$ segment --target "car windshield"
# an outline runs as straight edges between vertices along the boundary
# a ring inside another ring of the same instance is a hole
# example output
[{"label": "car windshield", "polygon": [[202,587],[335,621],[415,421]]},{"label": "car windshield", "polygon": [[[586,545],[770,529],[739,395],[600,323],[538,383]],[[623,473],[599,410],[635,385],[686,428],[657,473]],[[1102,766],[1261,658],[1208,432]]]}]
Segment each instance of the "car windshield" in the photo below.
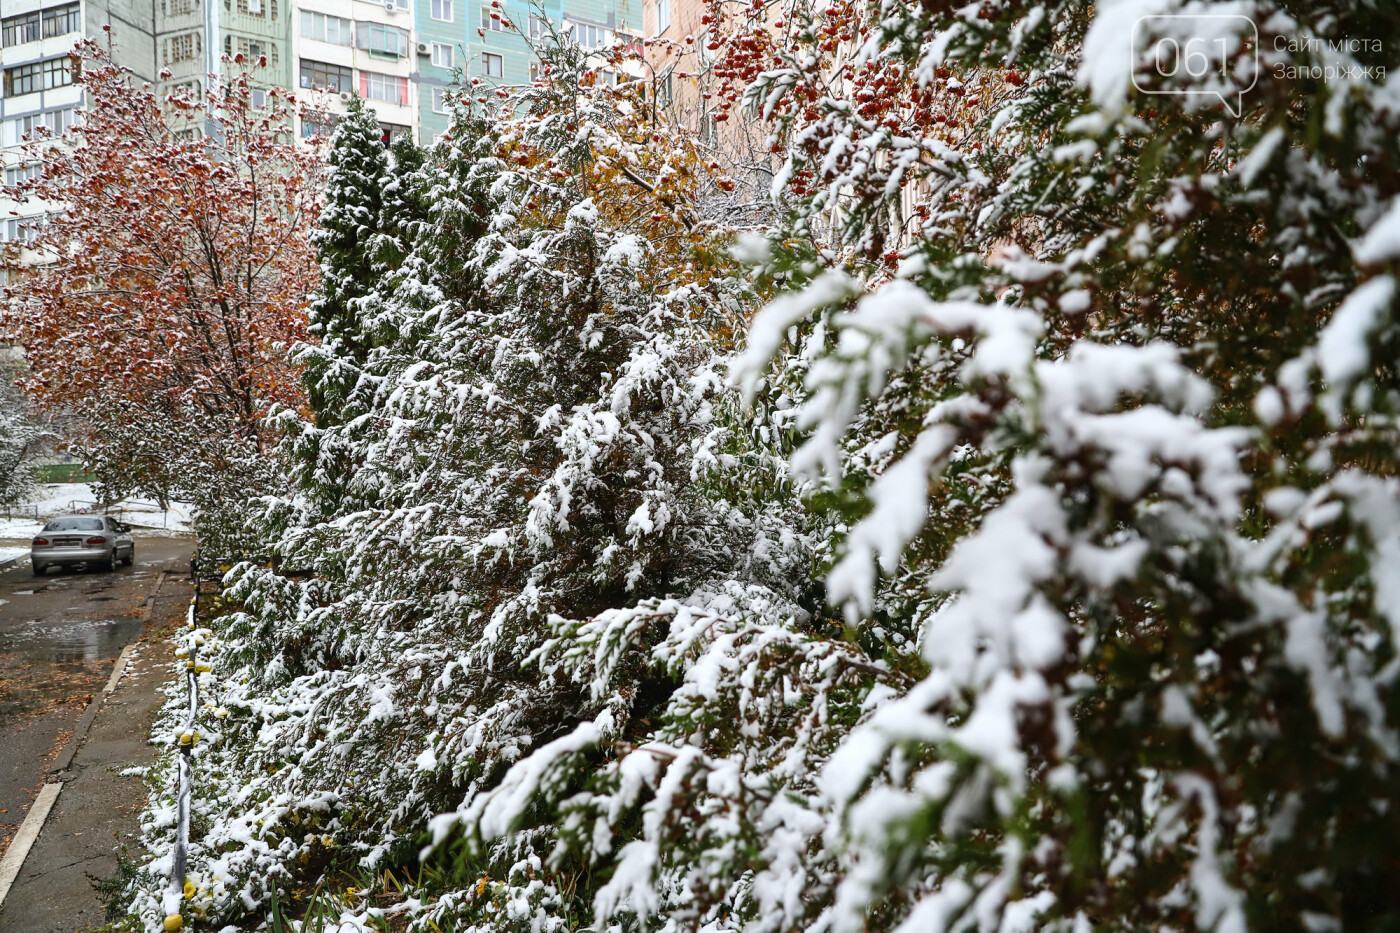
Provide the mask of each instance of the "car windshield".
[{"label": "car windshield", "polygon": [[44,531],[98,531],[103,530],[102,519],[93,517],[67,517],[52,520],[44,527]]}]

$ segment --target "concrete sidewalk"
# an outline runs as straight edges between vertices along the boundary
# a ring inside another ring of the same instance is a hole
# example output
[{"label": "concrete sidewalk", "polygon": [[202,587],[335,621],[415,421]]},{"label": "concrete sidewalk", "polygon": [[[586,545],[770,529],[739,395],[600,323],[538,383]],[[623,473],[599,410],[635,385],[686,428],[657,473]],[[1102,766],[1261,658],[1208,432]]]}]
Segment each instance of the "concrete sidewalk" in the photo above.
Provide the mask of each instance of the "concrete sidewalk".
[{"label": "concrete sidewalk", "polygon": [[133,646],[125,671],[112,692],[97,700],[90,728],[74,747],[60,755],[48,780],[64,786],[0,911],[0,933],[74,933],[103,925],[109,920],[95,884],[117,872],[119,850],[133,840],[147,792],[139,776],[121,776],[123,770],[152,764],[158,755],[148,743],[149,730],[164,699],[161,688],[167,679],[171,657],[168,637],[183,621],[192,590],[187,576],[169,572],[163,580],[143,634]]}]

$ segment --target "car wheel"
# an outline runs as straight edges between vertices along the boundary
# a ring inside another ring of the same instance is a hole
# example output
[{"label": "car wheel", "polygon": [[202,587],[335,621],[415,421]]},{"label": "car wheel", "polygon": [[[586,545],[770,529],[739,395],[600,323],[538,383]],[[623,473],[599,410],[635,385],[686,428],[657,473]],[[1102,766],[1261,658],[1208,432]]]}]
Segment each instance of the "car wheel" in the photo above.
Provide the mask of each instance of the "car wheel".
[{"label": "car wheel", "polygon": [[134,565],[134,546],[129,551],[123,562],[128,568]]},{"label": "car wheel", "polygon": [[108,572],[116,572],[120,566],[120,561],[118,557],[117,551],[114,547],[111,552],[105,568]]},{"label": "car wheel", "polygon": [[45,575],[48,569],[46,565],[39,563],[33,563],[32,566],[33,576],[40,577]]}]

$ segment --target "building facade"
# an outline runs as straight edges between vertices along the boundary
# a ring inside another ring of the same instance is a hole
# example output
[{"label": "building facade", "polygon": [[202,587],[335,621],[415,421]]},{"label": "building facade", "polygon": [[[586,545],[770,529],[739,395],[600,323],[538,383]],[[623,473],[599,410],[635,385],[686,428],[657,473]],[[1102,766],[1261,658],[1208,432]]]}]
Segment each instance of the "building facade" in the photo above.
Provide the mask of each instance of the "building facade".
[{"label": "building facade", "polygon": [[[291,42],[292,0],[153,0],[157,7],[153,28],[157,72],[161,77],[157,90],[165,94],[180,86],[196,93],[205,90],[208,76],[246,70],[253,79],[255,102],[269,87],[290,87],[293,56]],[[222,64],[224,55],[233,60],[226,66]]]},{"label": "building facade", "polygon": [[655,98],[666,122],[693,132],[706,144],[718,144],[718,130],[712,98],[704,95],[715,88],[713,77],[714,53],[709,50],[710,28],[703,20],[707,7],[705,0],[643,0],[646,37],[655,40],[647,46],[648,77],[654,84]]},{"label": "building facade", "polygon": [[[549,30],[541,18],[541,8],[524,0],[465,0],[468,6],[470,46],[466,72],[467,79],[478,78],[487,86],[517,86],[535,80],[538,62],[531,46],[545,40]],[[543,16],[558,34],[569,33],[584,49],[599,50],[611,47],[617,39],[628,45],[639,42],[644,30],[643,0],[543,0]]]},{"label": "building facade", "polygon": [[[4,0],[0,20],[0,162],[3,166],[5,184],[12,185],[37,171],[37,165],[25,163],[16,146],[44,127],[56,137],[66,132],[76,121],[82,105],[82,91],[75,81],[74,64],[68,53],[83,35],[109,37],[117,63],[130,67],[139,79],[154,80],[152,36],[153,0]],[[24,243],[32,238],[54,205],[32,202],[20,204],[0,198],[0,243]],[[14,270],[5,269],[6,280]]]},{"label": "building facade", "polygon": [[[679,130],[692,134],[733,180],[743,186],[746,196],[756,201],[766,199],[780,160],[770,152],[769,125],[746,116],[735,102],[727,112],[720,106],[721,81],[715,74],[718,53],[708,47],[719,37],[713,25],[706,22],[709,9],[706,0],[643,0],[645,35],[652,40],[646,47],[647,79],[652,81],[659,120]],[[767,14],[770,29],[776,15],[771,9]]]},{"label": "building facade", "polygon": [[[353,95],[361,96],[375,111],[387,138],[407,134],[423,145],[431,144],[449,125],[448,95],[458,81],[477,79],[490,89],[526,84],[538,75],[538,62],[531,45],[545,40],[547,19],[555,32],[568,33],[585,48],[604,50],[617,41],[638,42],[643,34],[666,34],[660,8],[681,0],[544,0],[543,11],[522,0],[4,0],[0,18],[0,156],[7,184],[14,184],[36,168],[24,163],[16,147],[43,126],[59,137],[81,117],[82,95],[68,54],[82,36],[105,37],[117,62],[164,94],[182,88],[194,93],[206,92],[209,76],[247,70],[252,77],[254,106],[269,88],[291,89],[311,110],[296,126],[301,137],[328,136]],[[56,206],[7,200],[0,191],[0,242],[25,241]]]},{"label": "building facade", "polygon": [[415,0],[414,17],[417,39],[415,46],[416,68],[413,79],[417,90],[416,116],[419,143],[428,144],[448,128],[447,93],[467,67],[468,32],[467,13],[471,0]]},{"label": "building facade", "polygon": [[303,100],[312,108],[309,119],[300,120],[301,136],[328,135],[354,96],[362,97],[375,110],[388,138],[406,134],[418,139],[414,82],[416,54],[412,0],[294,0],[296,24],[292,41],[296,56],[294,84]]}]

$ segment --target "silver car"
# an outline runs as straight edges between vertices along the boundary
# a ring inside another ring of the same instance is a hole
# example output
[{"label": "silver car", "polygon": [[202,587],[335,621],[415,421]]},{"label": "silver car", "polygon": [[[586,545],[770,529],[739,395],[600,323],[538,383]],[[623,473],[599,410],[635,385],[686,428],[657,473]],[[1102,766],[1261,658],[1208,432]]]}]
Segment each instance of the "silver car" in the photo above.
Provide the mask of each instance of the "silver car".
[{"label": "silver car", "polygon": [[75,515],[52,519],[32,541],[31,562],[34,575],[41,576],[52,566],[78,565],[115,571],[121,563],[130,567],[134,561],[134,542],[130,527],[109,516]]}]

